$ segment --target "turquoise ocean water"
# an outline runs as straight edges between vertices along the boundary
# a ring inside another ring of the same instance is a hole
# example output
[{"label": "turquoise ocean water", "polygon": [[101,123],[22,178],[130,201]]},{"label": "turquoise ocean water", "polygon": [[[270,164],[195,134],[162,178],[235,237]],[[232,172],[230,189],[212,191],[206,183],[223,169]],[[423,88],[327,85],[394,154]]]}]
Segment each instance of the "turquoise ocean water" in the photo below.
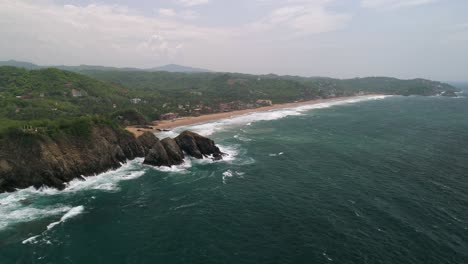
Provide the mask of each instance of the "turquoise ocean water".
[{"label": "turquoise ocean water", "polygon": [[[304,107],[252,114],[195,126],[189,128],[213,138],[229,156],[225,161],[218,162],[187,160],[185,164],[177,167],[160,169],[139,165],[142,160],[132,161],[115,171],[88,178],[85,182],[72,182],[65,191],[27,189],[9,194],[0,194],[0,263],[254,263],[468,263],[468,98],[425,97],[378,97]],[[161,136],[174,136],[178,131],[174,131]]]}]

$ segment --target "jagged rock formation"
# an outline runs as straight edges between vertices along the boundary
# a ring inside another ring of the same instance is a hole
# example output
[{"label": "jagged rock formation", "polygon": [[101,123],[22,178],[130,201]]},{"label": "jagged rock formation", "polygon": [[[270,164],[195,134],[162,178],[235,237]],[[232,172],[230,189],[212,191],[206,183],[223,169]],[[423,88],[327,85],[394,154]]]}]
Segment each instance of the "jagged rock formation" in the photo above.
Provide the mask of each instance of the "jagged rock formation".
[{"label": "jagged rock formation", "polygon": [[165,166],[178,165],[182,163],[184,158],[184,152],[193,157],[200,159],[211,156],[215,160],[222,159],[222,153],[212,140],[195,133],[188,131],[184,131],[179,136],[174,139],[167,138],[160,141],[158,140],[151,148],[145,158],[144,163],[157,166]]},{"label": "jagged rock formation", "polygon": [[441,96],[450,97],[457,97],[457,94],[453,91],[445,91],[440,94]]},{"label": "jagged rock formation", "polygon": [[181,164],[184,158],[184,152],[196,158],[202,158],[212,155],[214,159],[222,159],[222,154],[213,141],[194,133],[186,131],[175,139],[167,138],[160,141],[154,134],[147,132],[137,138],[125,131],[104,125],[98,125],[92,128],[91,136],[86,138],[72,137],[65,137],[53,140],[47,137],[33,136],[4,139],[0,142],[0,193],[33,186],[37,188],[46,186],[63,189],[66,183],[76,178],[80,178],[84,175],[93,175],[120,167],[122,163],[140,157],[145,157],[144,163],[156,166],[169,166]]},{"label": "jagged rock formation", "polygon": [[222,159],[222,154],[218,147],[215,145],[214,141],[208,138],[200,136],[201,135],[188,131],[183,131],[179,136],[175,138],[175,140],[182,150],[191,156],[200,159],[204,157],[208,157],[209,155],[213,155],[213,158],[216,160]]}]

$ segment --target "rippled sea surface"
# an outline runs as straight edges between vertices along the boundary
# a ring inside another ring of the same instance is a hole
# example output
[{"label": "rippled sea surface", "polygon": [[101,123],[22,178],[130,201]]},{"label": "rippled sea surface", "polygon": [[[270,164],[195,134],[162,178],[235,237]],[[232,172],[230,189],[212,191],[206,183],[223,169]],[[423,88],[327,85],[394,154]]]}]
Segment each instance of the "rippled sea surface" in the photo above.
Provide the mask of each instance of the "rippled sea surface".
[{"label": "rippled sea surface", "polygon": [[128,162],[120,169],[71,183],[65,191],[28,189],[9,194],[0,194],[0,263],[292,263],[468,263],[468,98],[416,97],[391,96],[354,100],[253,114],[180,129],[160,136],[172,136],[181,130],[188,128],[213,138],[229,156],[225,161],[218,162],[189,160],[179,167],[157,169],[141,165],[142,159]]}]

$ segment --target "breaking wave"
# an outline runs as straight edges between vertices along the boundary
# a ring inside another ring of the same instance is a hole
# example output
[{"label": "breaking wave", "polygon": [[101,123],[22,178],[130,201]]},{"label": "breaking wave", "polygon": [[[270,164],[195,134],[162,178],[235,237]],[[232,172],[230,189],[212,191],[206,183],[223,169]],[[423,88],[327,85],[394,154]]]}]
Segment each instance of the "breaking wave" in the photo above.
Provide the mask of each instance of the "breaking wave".
[{"label": "breaking wave", "polygon": [[[4,193],[0,194],[0,231],[6,229],[12,225],[60,215],[65,213],[64,217],[70,217],[70,214],[75,213],[80,209],[67,204],[67,196],[83,190],[91,190],[110,191],[114,192],[119,190],[118,184],[120,181],[134,179],[142,176],[145,172],[141,165],[142,159],[136,159],[124,164],[118,170],[110,171],[91,177],[84,177],[84,180],[77,179],[68,183],[65,189],[61,191],[53,188],[45,187],[38,189],[32,187],[20,190],[10,193]],[[56,204],[45,206],[41,205],[44,199],[52,198]],[[66,220],[67,218],[61,220]]]}]

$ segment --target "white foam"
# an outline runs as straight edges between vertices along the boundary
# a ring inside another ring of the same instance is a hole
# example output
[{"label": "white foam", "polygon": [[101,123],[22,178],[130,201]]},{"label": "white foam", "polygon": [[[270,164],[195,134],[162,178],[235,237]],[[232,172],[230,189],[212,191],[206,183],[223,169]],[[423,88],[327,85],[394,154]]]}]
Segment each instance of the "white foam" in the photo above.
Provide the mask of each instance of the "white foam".
[{"label": "white foam", "polygon": [[284,154],[284,152],[281,152],[277,153],[272,153],[268,155],[271,157],[275,157],[280,156]]},{"label": "white foam", "polygon": [[185,157],[183,163],[179,165],[174,165],[169,167],[167,166],[159,166],[161,167],[153,166],[147,166],[162,172],[183,173],[186,173],[191,166],[192,168],[192,159],[188,157]]},{"label": "white foam", "polygon": [[36,243],[36,239],[41,235],[38,235],[31,237],[22,241],[22,244],[34,244]]},{"label": "white foam", "polygon": [[67,184],[65,189],[61,191],[56,189],[47,187],[36,189],[32,187],[15,191],[11,193],[4,193],[0,194],[0,230],[6,229],[12,224],[32,221],[61,214],[67,212],[73,208],[69,205],[59,204],[43,207],[37,207],[36,201],[42,199],[46,196],[67,196],[83,190],[118,191],[118,182],[133,179],[142,176],[145,172],[144,168],[140,165],[143,159],[136,159],[122,165],[122,167],[116,170],[107,172],[91,177],[86,177],[82,180],[75,179]]},{"label": "white foam", "polygon": [[249,138],[238,135],[234,135],[234,138],[240,141],[247,142],[253,141],[251,140],[253,139],[249,139]]},{"label": "white foam", "polygon": [[237,176],[242,179],[245,174],[244,172],[233,171],[229,169],[229,170],[226,171],[222,173],[222,180],[223,184],[227,184],[227,179],[230,178],[235,177],[233,176]]},{"label": "white foam", "polygon": [[66,222],[67,220],[72,218],[80,214],[84,211],[84,206],[80,205],[72,208],[64,215],[62,217],[60,220],[61,221],[54,222],[50,224],[47,226],[47,230],[49,230],[56,226],[57,225]]},{"label": "white foam", "polygon": [[217,120],[206,123],[202,123],[186,126],[177,127],[171,131],[158,133],[156,135],[161,138],[168,137],[176,137],[181,132],[185,130],[190,130],[205,136],[208,136],[220,131],[234,127],[245,125],[250,126],[253,122],[262,121],[266,121],[280,119],[288,116],[301,115],[305,112],[310,110],[317,109],[326,108],[334,106],[354,103],[371,100],[382,100],[390,96],[385,95],[377,95],[373,96],[362,96],[336,101],[332,101],[320,103],[315,103],[312,101],[310,105],[304,105],[295,107],[276,109],[263,112],[255,112],[242,115],[239,115],[224,119]]},{"label": "white foam", "polygon": [[232,177],[233,177],[233,172],[230,170],[228,170],[222,173],[223,176],[222,177],[223,184],[226,184],[226,179]]},{"label": "white foam", "polygon": [[29,222],[29,221],[61,214],[71,209],[69,206],[53,206],[42,208],[23,207],[16,205],[11,205],[7,206],[3,206],[0,210],[0,230],[7,228],[10,224],[15,223]]}]

